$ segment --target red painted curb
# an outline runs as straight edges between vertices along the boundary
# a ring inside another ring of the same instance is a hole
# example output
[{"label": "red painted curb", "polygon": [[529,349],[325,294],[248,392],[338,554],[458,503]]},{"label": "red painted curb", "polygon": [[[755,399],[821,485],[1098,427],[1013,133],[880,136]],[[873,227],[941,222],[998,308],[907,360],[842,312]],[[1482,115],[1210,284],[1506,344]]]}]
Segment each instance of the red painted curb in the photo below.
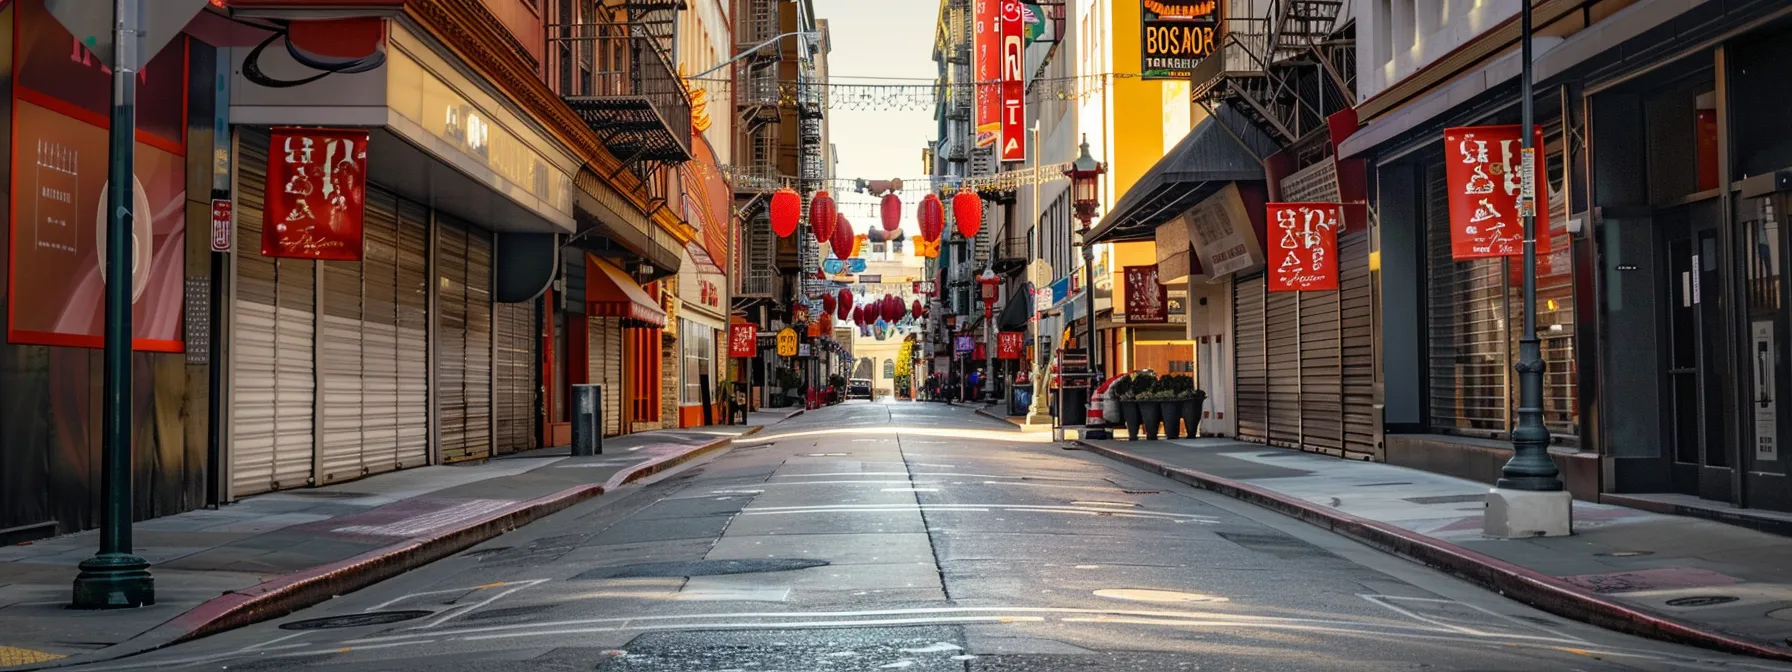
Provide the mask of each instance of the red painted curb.
[{"label": "red painted curb", "polygon": [[1550,576],[1398,527],[1360,517],[1244,483],[1079,441],[1082,446],[1097,454],[1198,487],[1288,515],[1308,523],[1358,540],[1383,551],[1427,565],[1547,612],[1624,633],[1724,652],[1792,662],[1792,649],[1758,643],[1609,600]]}]

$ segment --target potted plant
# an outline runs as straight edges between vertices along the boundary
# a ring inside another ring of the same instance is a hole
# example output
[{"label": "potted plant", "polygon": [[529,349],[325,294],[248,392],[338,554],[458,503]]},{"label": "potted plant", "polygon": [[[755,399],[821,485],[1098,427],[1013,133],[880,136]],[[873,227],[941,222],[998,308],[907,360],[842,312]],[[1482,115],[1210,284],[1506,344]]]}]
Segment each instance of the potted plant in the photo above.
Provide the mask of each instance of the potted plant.
[{"label": "potted plant", "polygon": [[1159,387],[1163,397],[1159,402],[1164,425],[1166,440],[1175,440],[1181,437],[1181,425],[1184,418],[1184,405],[1193,386],[1192,378],[1182,374],[1170,374],[1159,379]]},{"label": "potted plant", "polygon": [[1159,427],[1162,420],[1161,406],[1157,403],[1160,399],[1160,380],[1149,369],[1135,374],[1133,382],[1134,397],[1137,401],[1138,414],[1140,423],[1145,432],[1147,440],[1154,441],[1158,439]]},{"label": "potted plant", "polygon": [[1126,426],[1129,440],[1136,441],[1141,420],[1138,401],[1133,398],[1135,386],[1132,376],[1123,376],[1113,381],[1109,387],[1109,394],[1118,401],[1122,422]]}]

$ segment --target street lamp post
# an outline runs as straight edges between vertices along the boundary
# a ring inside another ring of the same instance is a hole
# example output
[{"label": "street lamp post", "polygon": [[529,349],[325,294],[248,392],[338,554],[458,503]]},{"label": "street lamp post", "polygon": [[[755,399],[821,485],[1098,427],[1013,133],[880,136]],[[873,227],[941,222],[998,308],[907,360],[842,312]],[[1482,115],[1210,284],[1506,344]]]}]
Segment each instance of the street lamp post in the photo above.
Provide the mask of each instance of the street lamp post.
[{"label": "street lamp post", "polygon": [[1488,498],[1483,530],[1491,536],[1510,537],[1556,536],[1572,533],[1572,496],[1563,490],[1558,470],[1547,453],[1551,434],[1542,419],[1542,386],[1545,367],[1540,355],[1540,344],[1536,334],[1536,247],[1535,188],[1536,160],[1533,139],[1532,8],[1530,0],[1521,3],[1521,117],[1520,208],[1523,221],[1523,319],[1519,357],[1515,367],[1521,385],[1516,427],[1511,433],[1514,454],[1502,469],[1502,475]]},{"label": "street lamp post", "polygon": [[108,203],[104,269],[110,269],[105,286],[101,480],[102,493],[99,553],[81,562],[73,586],[72,607],[86,609],[129,608],[155,604],[154,585],[147,561],[131,553],[133,520],[131,420],[131,380],[133,265],[133,215],[133,211],[136,58],[139,36],[138,2],[118,0],[114,3],[114,37],[113,84],[109,142]]},{"label": "street lamp post", "polygon": [[1000,295],[1000,279],[993,270],[986,268],[978,278],[985,313],[983,323],[985,334],[985,367],[982,378],[983,388],[981,393],[984,400],[988,402],[995,393],[994,377],[997,335],[998,331],[994,324],[994,307]]},{"label": "street lamp post", "polygon": [[[1093,244],[1087,239],[1099,203],[1099,179],[1105,172],[1106,166],[1092,158],[1086,134],[1081,144],[1079,157],[1064,170],[1064,174],[1071,179],[1072,197],[1075,214],[1081,224],[1079,233],[1083,238],[1082,250],[1085,281],[1083,289],[1086,303],[1086,344],[1091,372],[1099,370],[1096,342],[1093,265]],[[1091,381],[1091,392],[1098,382]]]}]

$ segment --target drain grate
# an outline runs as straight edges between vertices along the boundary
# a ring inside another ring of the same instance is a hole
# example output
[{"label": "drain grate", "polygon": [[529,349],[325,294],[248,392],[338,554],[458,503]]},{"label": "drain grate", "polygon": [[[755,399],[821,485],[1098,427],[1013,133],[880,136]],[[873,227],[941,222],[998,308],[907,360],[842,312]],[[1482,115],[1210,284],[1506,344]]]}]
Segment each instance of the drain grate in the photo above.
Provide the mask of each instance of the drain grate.
[{"label": "drain grate", "polygon": [[1740,597],[1723,595],[1702,595],[1700,596],[1691,596],[1667,600],[1666,605],[1680,607],[1699,607],[1712,606],[1739,601]]},{"label": "drain grate", "polygon": [[338,629],[372,626],[408,621],[434,615],[432,611],[411,610],[401,611],[376,612],[310,619],[280,624],[278,628],[284,630],[303,631]]}]

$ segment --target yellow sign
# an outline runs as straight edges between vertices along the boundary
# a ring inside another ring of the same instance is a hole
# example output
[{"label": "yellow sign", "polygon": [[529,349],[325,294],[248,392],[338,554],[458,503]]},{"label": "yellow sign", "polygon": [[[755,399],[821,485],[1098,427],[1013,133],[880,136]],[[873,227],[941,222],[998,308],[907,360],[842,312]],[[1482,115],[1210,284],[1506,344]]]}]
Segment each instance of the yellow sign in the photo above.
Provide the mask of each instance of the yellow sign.
[{"label": "yellow sign", "polygon": [[779,356],[786,357],[797,356],[799,340],[797,333],[792,328],[785,328],[778,333],[776,339],[777,348],[776,351]]}]

